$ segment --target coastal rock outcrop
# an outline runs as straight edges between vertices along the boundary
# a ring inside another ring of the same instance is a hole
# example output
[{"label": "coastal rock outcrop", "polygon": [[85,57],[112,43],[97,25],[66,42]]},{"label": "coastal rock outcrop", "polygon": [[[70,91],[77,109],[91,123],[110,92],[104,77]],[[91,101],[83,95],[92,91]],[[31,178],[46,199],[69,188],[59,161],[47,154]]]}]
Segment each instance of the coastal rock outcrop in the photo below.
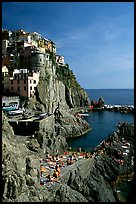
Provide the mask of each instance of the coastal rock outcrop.
[{"label": "coastal rock outcrop", "polygon": [[[134,170],[134,165],[132,162],[134,155],[134,125],[125,123],[119,125],[117,129],[114,134],[106,139],[105,143],[100,144],[95,151],[94,155],[90,158],[86,159],[84,158],[79,160],[75,163],[64,168],[58,183],[51,187],[39,185],[39,179],[40,179],[38,170],[40,165],[40,159],[43,155],[40,151],[38,152],[30,150],[26,145],[30,139],[29,137],[15,136],[12,129],[8,123],[7,119],[3,114],[3,119],[2,132],[3,136],[2,145],[2,188],[3,202],[7,201],[10,202],[64,202],[68,201],[69,202],[110,202],[121,201],[116,190],[117,186],[117,180],[122,176],[129,176]],[[127,155],[124,147],[125,145],[127,145]],[[117,150],[121,150],[121,154],[117,151]],[[35,140],[35,135],[33,139]]]},{"label": "coastal rock outcrop", "polygon": [[66,140],[67,138],[72,137],[76,137],[80,136],[91,129],[88,123],[82,118],[78,116],[75,116],[74,113],[68,112],[64,110],[61,111],[61,116],[58,121],[55,117],[54,114],[38,122],[28,121],[28,122],[23,120],[21,123],[21,120],[15,121],[9,121],[9,122],[13,127],[13,129],[16,135],[21,135],[28,136],[27,147],[28,148],[32,151],[39,152],[43,152],[45,153],[47,151],[53,154],[67,150],[68,146]]},{"label": "coastal rock outcrop", "polygon": [[60,120],[60,121],[55,123],[55,120],[54,115],[53,115],[49,117],[42,123],[40,123],[39,130],[39,131],[35,133],[35,137],[37,140],[40,146],[40,148],[42,148],[44,152],[48,151],[49,153],[54,154],[58,152],[62,152],[67,150],[68,149],[68,145],[67,144],[66,139],[70,137],[77,137],[81,135],[90,130],[90,126],[89,125],[86,121],[79,117],[75,117],[74,115],[67,112],[63,110],[62,112],[61,110],[62,116]]}]

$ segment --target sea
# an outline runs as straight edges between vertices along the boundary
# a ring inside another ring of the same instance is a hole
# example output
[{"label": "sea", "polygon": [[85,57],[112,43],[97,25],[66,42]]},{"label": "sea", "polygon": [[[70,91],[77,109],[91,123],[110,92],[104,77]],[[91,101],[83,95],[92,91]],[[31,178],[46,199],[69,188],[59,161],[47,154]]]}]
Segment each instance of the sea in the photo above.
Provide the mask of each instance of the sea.
[{"label": "sea", "polygon": [[[68,145],[71,148],[76,150],[80,147],[83,151],[90,151],[100,144],[104,139],[113,134],[117,127],[119,122],[126,122],[135,124],[134,123],[134,114],[130,113],[123,113],[104,110],[100,110],[102,111],[98,111],[92,112],[94,111],[89,111],[89,116],[83,118],[90,124],[91,129],[89,132],[79,137],[67,139]],[[134,89],[85,89],[88,94],[90,98],[90,100],[98,101],[98,100],[101,96],[104,100],[105,104],[110,105],[134,105]]]}]

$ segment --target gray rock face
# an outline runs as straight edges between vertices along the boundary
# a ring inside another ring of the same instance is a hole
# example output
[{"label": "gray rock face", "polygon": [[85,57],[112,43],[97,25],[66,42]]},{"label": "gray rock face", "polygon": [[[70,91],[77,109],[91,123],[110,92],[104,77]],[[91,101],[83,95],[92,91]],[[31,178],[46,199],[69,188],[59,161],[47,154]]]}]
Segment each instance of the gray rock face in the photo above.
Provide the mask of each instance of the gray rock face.
[{"label": "gray rock face", "polygon": [[40,110],[44,112],[46,112],[53,113],[59,102],[60,106],[60,109],[64,109],[66,110],[70,108],[79,107],[84,106],[86,101],[88,105],[89,103],[90,105],[90,100],[86,92],[83,88],[81,88],[72,72],[67,66],[63,67],[60,67],[56,65],[51,66],[53,67],[48,68],[46,67],[44,68],[45,72],[45,76],[42,75],[39,80],[39,84],[38,84],[36,93],[35,97],[28,101],[27,107],[32,108],[30,109]]},{"label": "gray rock face", "polygon": [[50,153],[54,153],[66,151],[68,147],[66,140],[66,138],[71,137],[77,137],[81,135],[85,132],[89,130],[89,124],[84,120],[83,119],[74,117],[73,115],[65,111],[61,111],[63,117],[61,117],[61,123],[54,123],[55,120],[54,115],[50,116],[46,121],[40,124],[40,128],[39,126],[40,131],[36,133],[36,136],[35,136],[40,146],[44,151],[44,152],[49,151]]},{"label": "gray rock face", "polygon": [[[12,128],[9,125],[5,116],[3,116],[3,124],[2,128],[3,132],[2,149],[2,188],[3,202],[72,202],[114,202],[118,201],[118,200],[113,184],[115,182],[119,175],[124,175],[128,171],[130,173],[134,171],[134,167],[131,163],[131,159],[134,155],[134,148],[133,144],[134,138],[134,126],[127,124],[123,124],[119,127],[115,139],[113,135],[113,137],[110,148],[113,150],[122,146],[123,144],[121,140],[123,138],[129,142],[131,146],[128,156],[124,157],[125,165],[120,165],[117,161],[116,155],[114,151],[109,151],[105,150],[106,154],[100,156],[96,154],[91,158],[85,159],[81,159],[72,165],[68,166],[63,170],[60,178],[59,179],[59,183],[55,183],[55,186],[48,187],[39,185],[39,174],[35,172],[35,168],[39,169],[40,163],[39,159],[43,156],[40,146],[40,139],[37,140],[38,135],[34,135],[31,139],[30,137],[25,138],[20,136],[14,136]],[[34,151],[28,147],[28,143],[32,141],[30,140],[37,141],[37,149],[39,151]],[[60,141],[65,143],[62,136],[58,135],[58,143],[55,144],[58,145]],[[102,146],[100,145],[97,151],[99,151]],[[107,138],[107,142],[111,140],[111,138]],[[51,142],[49,147],[53,147]],[[41,131],[41,135],[45,134]],[[48,126],[49,130],[52,128]],[[46,132],[47,128],[43,131]],[[49,140],[46,141],[49,143]]]},{"label": "gray rock face", "polygon": [[41,151],[46,152],[47,149],[50,153],[54,153],[65,151],[67,150],[67,145],[66,138],[71,137],[76,137],[80,136],[87,131],[89,131],[90,127],[88,123],[83,119],[79,117],[75,117],[72,113],[64,111],[61,111],[61,116],[59,120],[60,121],[55,121],[55,117],[54,114],[44,119],[40,122],[27,122],[27,126],[25,122],[17,121],[13,122],[9,121],[11,125],[12,125],[16,135],[22,135],[24,132],[26,136],[30,136],[27,142],[27,148],[32,151],[39,152]]}]

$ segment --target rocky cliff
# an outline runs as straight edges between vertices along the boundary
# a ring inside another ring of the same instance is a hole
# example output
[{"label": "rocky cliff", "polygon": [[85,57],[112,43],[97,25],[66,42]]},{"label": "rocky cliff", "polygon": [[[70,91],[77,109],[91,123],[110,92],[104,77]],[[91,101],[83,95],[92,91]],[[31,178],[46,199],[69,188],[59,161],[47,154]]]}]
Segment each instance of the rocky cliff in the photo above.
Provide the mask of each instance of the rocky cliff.
[{"label": "rocky cliff", "polygon": [[60,109],[64,109],[66,110],[70,108],[81,107],[87,104],[87,105],[90,104],[90,100],[85,90],[80,86],[75,77],[73,73],[69,68],[67,64],[62,66],[55,63],[50,67],[43,67],[42,71],[40,75],[39,84],[38,84],[36,93],[34,98],[28,101],[27,106],[29,108],[31,108],[37,110],[41,110],[45,112],[53,113],[59,102],[60,106]]},{"label": "rocky cliff", "polygon": [[[3,116],[2,133],[3,137],[2,144],[2,188],[3,202],[67,202],[111,202],[122,201],[122,198],[118,195],[117,188],[117,180],[119,180],[121,176],[127,178],[135,170],[132,161],[134,154],[134,126],[131,124],[124,123],[119,126],[112,136],[106,139],[97,149],[93,156],[87,159],[81,159],[72,165],[66,167],[62,170],[62,174],[59,179],[59,183],[55,183],[55,185],[50,187],[46,186],[40,186],[39,180],[38,171],[35,172],[36,168],[38,170],[40,166],[40,158],[43,156],[40,146],[35,137],[34,138],[18,136],[15,136],[13,130],[9,124],[4,114]],[[32,139],[36,146],[35,149],[37,151],[33,151],[28,144]],[[133,200],[133,195],[130,191],[124,201]],[[127,154],[125,154],[124,145],[128,145]],[[121,154],[116,150],[120,150],[122,154]]]}]

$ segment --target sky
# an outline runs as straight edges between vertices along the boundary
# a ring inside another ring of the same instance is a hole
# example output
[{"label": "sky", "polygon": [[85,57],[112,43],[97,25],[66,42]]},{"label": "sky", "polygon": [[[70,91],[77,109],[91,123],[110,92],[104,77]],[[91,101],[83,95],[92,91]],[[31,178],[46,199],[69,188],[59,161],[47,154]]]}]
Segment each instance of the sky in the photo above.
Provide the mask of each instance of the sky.
[{"label": "sky", "polygon": [[76,78],[81,87],[86,89],[129,88],[134,88],[134,2],[2,2],[2,28],[10,30],[21,29],[25,30],[27,32],[31,32],[35,31],[39,33],[44,37],[51,40],[56,44],[57,50],[57,54],[64,56],[65,63],[68,63]]}]

